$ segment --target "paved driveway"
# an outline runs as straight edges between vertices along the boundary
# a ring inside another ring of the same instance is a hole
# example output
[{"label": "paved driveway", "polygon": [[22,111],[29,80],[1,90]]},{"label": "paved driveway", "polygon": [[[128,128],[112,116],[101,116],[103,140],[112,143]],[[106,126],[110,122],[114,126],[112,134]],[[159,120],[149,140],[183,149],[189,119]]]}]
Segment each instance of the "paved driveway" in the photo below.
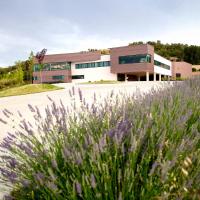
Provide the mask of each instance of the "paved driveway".
[{"label": "paved driveway", "polygon": [[[82,92],[84,97],[86,98],[87,102],[91,103],[95,92],[98,100],[99,96],[103,98],[113,91],[116,93],[120,92],[125,93],[137,93],[138,89],[142,92],[147,92],[154,88],[166,87],[169,83],[159,82],[127,82],[129,83],[111,84],[86,84],[76,85],[63,83],[55,85],[64,87],[64,89],[53,91],[33,94],[17,96],[7,97],[0,98],[0,118],[6,119],[2,111],[5,108],[9,110],[13,113],[14,119],[19,119],[17,111],[20,111],[23,116],[31,122],[33,121],[32,116],[29,109],[27,105],[30,104],[36,106],[38,106],[40,110],[44,113],[44,109],[50,102],[47,96],[51,98],[56,102],[60,102],[60,98],[66,106],[70,106],[71,99],[68,91],[74,87],[76,91],[76,96],[78,96],[78,88],[80,88]],[[12,124],[5,125],[0,123],[0,140],[5,136],[8,131],[13,132]]]}]

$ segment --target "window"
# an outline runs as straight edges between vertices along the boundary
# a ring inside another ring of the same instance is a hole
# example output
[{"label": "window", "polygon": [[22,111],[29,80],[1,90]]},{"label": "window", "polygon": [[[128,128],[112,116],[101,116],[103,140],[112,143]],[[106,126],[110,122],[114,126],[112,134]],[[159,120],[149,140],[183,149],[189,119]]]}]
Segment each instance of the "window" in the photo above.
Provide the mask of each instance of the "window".
[{"label": "window", "polygon": [[39,64],[35,64],[33,67],[33,71],[36,72],[36,71],[40,71],[40,67]]},{"label": "window", "polygon": [[74,75],[73,74],[72,79],[84,79],[84,75]]},{"label": "window", "polygon": [[56,80],[64,80],[64,75],[56,75],[51,77],[53,78],[51,79]]},{"label": "window", "polygon": [[105,67],[110,66],[110,61],[100,61],[102,62],[98,62],[86,63],[76,64],[75,67],[77,69],[90,68],[101,67]]},{"label": "window", "polygon": [[151,55],[147,54],[140,54],[136,55],[132,55],[124,56],[119,56],[119,64],[125,64],[140,63],[151,63]]},{"label": "window", "polygon": [[[46,71],[61,70],[70,70],[71,68],[71,63],[69,62],[59,62],[57,63],[45,63],[44,62],[42,71]],[[40,71],[40,66],[39,64],[35,64],[33,69],[34,73],[36,71]]]},{"label": "window", "polygon": [[71,69],[71,64],[69,63],[51,63],[50,66],[50,70],[62,70]]},{"label": "window", "polygon": [[37,76],[33,76],[33,79],[34,81],[39,79],[38,78]]},{"label": "window", "polygon": [[176,73],[176,78],[181,78],[181,74],[180,73]]},{"label": "window", "polygon": [[164,68],[170,70],[170,66],[155,60],[154,61],[154,65],[156,65],[156,66]]}]

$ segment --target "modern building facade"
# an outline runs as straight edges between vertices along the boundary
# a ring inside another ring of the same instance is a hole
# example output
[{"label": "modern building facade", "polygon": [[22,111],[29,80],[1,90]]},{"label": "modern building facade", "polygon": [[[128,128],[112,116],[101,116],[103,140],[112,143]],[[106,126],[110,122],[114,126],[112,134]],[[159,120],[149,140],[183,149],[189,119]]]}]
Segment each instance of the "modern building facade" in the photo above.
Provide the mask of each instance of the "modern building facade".
[{"label": "modern building facade", "polygon": [[74,53],[62,54],[46,55],[43,60],[44,66],[42,71],[40,71],[38,62],[34,58],[33,83],[37,83],[44,82],[42,83],[65,82],[71,82],[75,83],[99,81],[103,80],[134,81],[153,81],[160,80],[165,77],[167,79],[173,75],[172,62],[158,55],[154,51],[154,47],[150,45],[147,44],[128,46],[112,48],[110,50],[110,55],[102,55],[100,51]]}]

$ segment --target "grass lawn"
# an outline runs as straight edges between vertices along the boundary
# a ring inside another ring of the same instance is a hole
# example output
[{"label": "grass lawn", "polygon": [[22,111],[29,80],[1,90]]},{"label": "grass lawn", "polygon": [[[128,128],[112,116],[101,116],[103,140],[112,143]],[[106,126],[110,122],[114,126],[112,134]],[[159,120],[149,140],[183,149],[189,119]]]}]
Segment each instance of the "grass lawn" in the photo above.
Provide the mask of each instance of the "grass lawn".
[{"label": "grass lawn", "polygon": [[61,89],[63,88],[59,87],[49,84],[29,84],[27,85],[19,86],[5,89],[1,90],[0,91],[0,97],[12,96],[23,95],[27,94],[38,93],[42,92],[56,90]]}]

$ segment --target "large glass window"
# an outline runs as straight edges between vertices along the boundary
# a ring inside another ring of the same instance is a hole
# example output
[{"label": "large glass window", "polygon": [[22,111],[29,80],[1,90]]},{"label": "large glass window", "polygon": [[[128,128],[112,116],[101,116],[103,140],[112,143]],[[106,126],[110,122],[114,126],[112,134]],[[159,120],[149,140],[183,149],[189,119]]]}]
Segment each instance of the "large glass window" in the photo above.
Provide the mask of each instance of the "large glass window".
[{"label": "large glass window", "polygon": [[38,77],[37,76],[33,76],[33,80],[38,80]]},{"label": "large glass window", "polygon": [[154,65],[156,65],[156,66],[164,68],[170,70],[170,66],[155,60],[154,61]]},{"label": "large glass window", "polygon": [[147,63],[151,63],[151,55],[147,54],[139,54],[137,55],[131,55],[123,56],[119,56],[119,64],[125,64],[140,63],[145,63],[143,62]]},{"label": "large glass window", "polygon": [[98,62],[86,63],[76,64],[75,67],[77,69],[90,68],[101,67],[105,67],[110,66],[110,61],[100,61],[102,62]]},{"label": "large glass window", "polygon": [[[43,68],[42,71],[46,71],[61,70],[70,70],[71,68],[71,63],[67,62],[59,62],[57,63],[47,63],[43,64]],[[40,66],[39,64],[35,64],[33,69],[34,73],[36,71],[40,71]]]},{"label": "large glass window", "polygon": [[56,75],[51,77],[53,78],[51,79],[56,80],[64,80],[64,75]]},{"label": "large glass window", "polygon": [[72,79],[84,79],[84,75],[74,75],[73,74]]}]

